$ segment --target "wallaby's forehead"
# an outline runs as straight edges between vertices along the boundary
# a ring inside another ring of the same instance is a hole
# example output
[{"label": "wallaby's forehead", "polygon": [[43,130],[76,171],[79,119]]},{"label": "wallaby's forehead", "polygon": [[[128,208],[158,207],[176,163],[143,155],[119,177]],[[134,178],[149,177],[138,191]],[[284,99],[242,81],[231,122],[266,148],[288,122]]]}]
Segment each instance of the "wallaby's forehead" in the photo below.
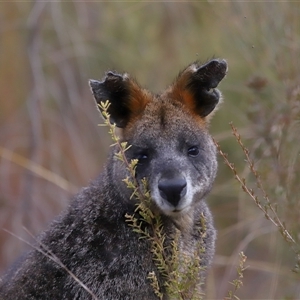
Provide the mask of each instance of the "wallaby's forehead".
[{"label": "wallaby's forehead", "polygon": [[157,97],[147,104],[143,113],[138,120],[137,120],[130,125],[125,132],[125,138],[132,140],[135,142],[147,143],[155,142],[155,144],[168,142],[171,143],[183,137],[190,140],[195,140],[204,135],[206,135],[206,127],[201,121],[201,119],[194,116],[180,103],[173,102],[168,99],[163,99]]}]

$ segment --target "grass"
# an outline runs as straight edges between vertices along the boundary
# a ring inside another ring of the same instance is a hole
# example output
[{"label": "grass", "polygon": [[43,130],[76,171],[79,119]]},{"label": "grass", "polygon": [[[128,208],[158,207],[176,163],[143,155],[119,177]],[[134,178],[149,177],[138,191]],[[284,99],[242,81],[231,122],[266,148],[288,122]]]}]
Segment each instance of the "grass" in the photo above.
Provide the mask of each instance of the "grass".
[{"label": "grass", "polygon": [[[220,86],[225,101],[211,123],[211,131],[239,175],[258,197],[264,208],[266,203],[262,192],[257,187],[257,179],[245,157],[245,153],[231,133],[230,121],[234,123],[273,208],[282,225],[282,232],[268,219],[249,195],[242,190],[233,173],[220,156],[218,179],[208,200],[219,232],[216,257],[209,277],[207,299],[223,299],[232,288],[230,283],[236,278],[236,268],[239,264],[239,252],[244,251],[249,266],[244,275],[243,286],[237,293],[241,299],[300,299],[299,275],[292,272],[297,266],[297,250],[293,252],[282,235],[286,230],[299,246],[300,223],[299,179],[300,175],[299,152],[300,97],[299,84],[300,57],[299,10],[297,2],[209,2],[161,3],[144,1],[111,3],[93,2],[37,3],[0,2],[1,22],[0,85],[1,98],[0,121],[0,145],[6,152],[1,151],[0,166],[0,226],[23,238],[23,224],[36,235],[67,204],[76,187],[84,186],[99,173],[106,156],[110,139],[105,130],[97,127],[98,117],[87,83],[89,78],[100,78],[108,68],[129,72],[142,84],[155,92],[164,88],[178,71],[194,60],[204,61],[212,56],[227,58],[230,72]],[[7,233],[0,231],[0,270],[2,271],[21,253],[25,246]],[[23,163],[16,163],[19,157]]]}]

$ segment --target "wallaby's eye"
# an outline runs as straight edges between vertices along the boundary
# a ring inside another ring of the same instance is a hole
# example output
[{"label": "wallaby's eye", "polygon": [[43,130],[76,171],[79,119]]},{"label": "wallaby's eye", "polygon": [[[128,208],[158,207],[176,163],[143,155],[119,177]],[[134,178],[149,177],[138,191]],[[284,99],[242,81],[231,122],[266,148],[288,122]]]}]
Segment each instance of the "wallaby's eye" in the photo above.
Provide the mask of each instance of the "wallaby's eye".
[{"label": "wallaby's eye", "polygon": [[146,152],[140,152],[142,153],[138,153],[136,156],[136,159],[138,159],[138,163],[141,164],[145,163],[148,159],[149,156],[148,155]]},{"label": "wallaby's eye", "polygon": [[199,148],[196,146],[192,146],[194,147],[190,147],[188,150],[188,155],[192,157],[194,157],[198,156],[199,152]]}]

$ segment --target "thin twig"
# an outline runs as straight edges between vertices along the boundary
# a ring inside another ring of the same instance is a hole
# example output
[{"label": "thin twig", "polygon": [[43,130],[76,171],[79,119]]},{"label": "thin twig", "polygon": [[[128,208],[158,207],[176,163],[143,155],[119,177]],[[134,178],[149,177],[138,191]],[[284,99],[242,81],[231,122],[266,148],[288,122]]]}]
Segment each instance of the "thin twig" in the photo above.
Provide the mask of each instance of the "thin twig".
[{"label": "thin twig", "polygon": [[242,149],[245,155],[246,159],[251,171],[255,177],[257,186],[262,192],[267,205],[263,207],[267,218],[270,217],[268,213],[268,209],[270,209],[273,214],[273,219],[276,224],[275,224],[282,232],[288,240],[288,242],[296,243],[295,241],[285,227],[285,226],[281,221],[265,190],[259,175],[256,169],[255,169],[253,160],[251,159],[249,155],[249,151],[244,145],[241,139],[241,137],[233,123],[229,123],[232,129],[233,134],[235,137],[238,143]]},{"label": "thin twig", "polygon": [[[233,134],[241,147],[245,155],[246,159],[251,171],[255,177],[258,188],[262,191],[266,204],[263,206],[258,197],[253,190],[247,186],[245,179],[240,177],[237,172],[235,168],[234,164],[229,161],[227,156],[221,149],[220,145],[214,140],[214,142],[220,154],[223,158],[225,163],[230,169],[233,173],[235,178],[240,184],[244,192],[246,192],[253,200],[257,206],[264,214],[266,218],[272,222],[275,226],[279,228],[279,230],[287,242],[296,245],[296,242],[281,221],[266,192],[261,181],[257,171],[254,166],[254,162],[250,159],[249,151],[244,145],[241,140],[241,136],[239,134],[237,130],[231,122]],[[270,210],[272,213],[272,217],[269,213]]]},{"label": "thin twig", "polygon": [[72,193],[78,192],[78,188],[59,175],[26,158],[21,155],[11,151],[7,149],[0,146],[0,157],[1,157],[18,165],[24,168],[33,173],[37,176],[46,180],[56,185],[62,189]]}]

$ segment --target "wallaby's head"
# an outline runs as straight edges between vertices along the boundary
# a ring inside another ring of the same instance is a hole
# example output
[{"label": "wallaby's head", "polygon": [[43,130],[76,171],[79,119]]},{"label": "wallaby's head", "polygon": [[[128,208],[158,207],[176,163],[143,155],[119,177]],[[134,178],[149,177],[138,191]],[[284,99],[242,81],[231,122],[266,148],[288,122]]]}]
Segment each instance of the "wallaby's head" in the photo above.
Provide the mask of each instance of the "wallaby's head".
[{"label": "wallaby's head", "polygon": [[108,72],[102,81],[90,80],[90,86],[97,103],[108,100],[110,101],[109,111],[112,122],[122,129],[123,139],[133,146],[126,153],[128,159],[139,159],[136,175],[139,182],[142,178],[147,178],[154,205],[163,214],[174,217],[192,210],[205,196],[210,190],[216,175],[217,165],[215,146],[208,132],[207,125],[212,114],[221,99],[221,94],[216,88],[227,72],[227,64],[225,60],[214,59],[203,65],[196,63],[192,64],[180,73],[172,85],[159,95],[154,95],[141,87],[127,74],[122,75],[112,72]]}]

